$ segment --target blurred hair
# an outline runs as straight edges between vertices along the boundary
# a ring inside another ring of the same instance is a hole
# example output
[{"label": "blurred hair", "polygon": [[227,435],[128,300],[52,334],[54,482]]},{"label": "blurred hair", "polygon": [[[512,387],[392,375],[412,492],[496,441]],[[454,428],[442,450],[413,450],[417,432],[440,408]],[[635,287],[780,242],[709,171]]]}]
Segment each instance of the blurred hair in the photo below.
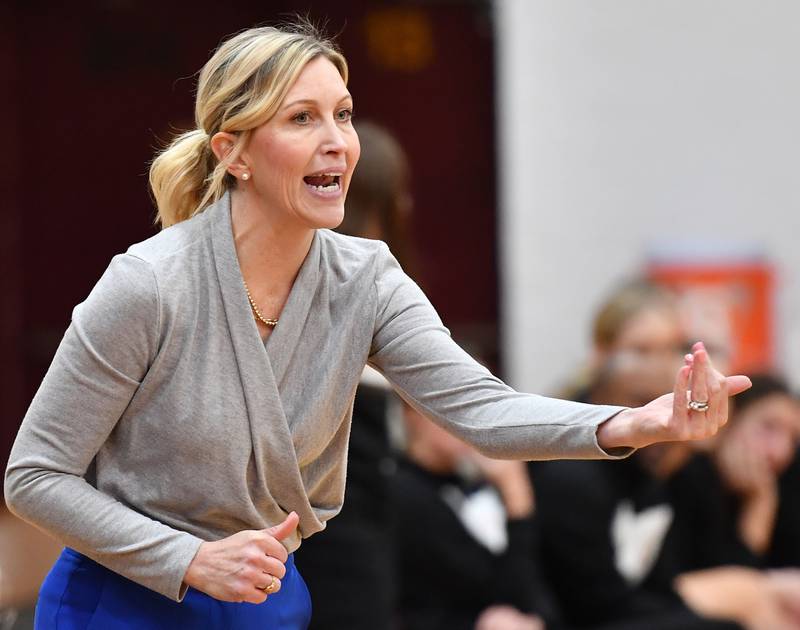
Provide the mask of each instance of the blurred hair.
[{"label": "blurred hair", "polygon": [[750,375],[750,379],[752,383],[752,387],[737,395],[733,399],[733,408],[734,412],[730,418],[734,421],[739,414],[747,408],[757,402],[772,395],[777,394],[792,397],[792,393],[787,383],[781,378],[774,374],[758,374]]},{"label": "blurred hair", "polygon": [[[592,324],[592,338],[595,348],[595,355],[592,361],[579,371],[556,393],[558,397],[581,401],[604,402],[606,393],[601,391],[621,367],[618,362],[605,355],[612,350],[628,323],[644,311],[654,308],[675,311],[677,307],[673,294],[665,288],[641,278],[637,278],[618,285],[606,298],[596,312]],[[602,400],[595,400],[593,396],[601,395]]]},{"label": "blurred hair", "polygon": [[[157,207],[157,221],[164,228],[189,218],[220,198],[237,180],[227,172],[227,165],[236,158],[249,139],[251,131],[271,118],[306,64],[317,57],[324,56],[332,62],[346,83],[348,79],[348,67],[345,59],[332,42],[324,37],[318,29],[307,21],[300,21],[281,27],[259,27],[248,29],[229,38],[220,45],[200,72],[195,105],[195,129],[177,136],[168,147],[155,158],[150,169],[150,184]],[[210,138],[220,131],[236,134],[237,138],[233,148],[224,160],[218,162],[210,146]]]},{"label": "blurred hair", "polygon": [[675,309],[674,296],[666,289],[651,282],[641,279],[636,279],[619,286],[606,300],[597,312],[593,324],[593,340],[596,347],[606,350],[614,344],[627,323],[634,317],[643,311],[652,308]]},{"label": "blurred hair", "polygon": [[[337,229],[341,233],[358,236],[371,236],[386,241],[393,253],[405,268],[409,265],[408,225],[411,207],[409,188],[410,173],[408,159],[399,142],[387,129],[375,123],[358,121],[354,125],[358,134],[361,147],[361,156],[350,183],[345,204],[345,214],[343,222]],[[378,228],[379,235],[370,234],[370,229]]]}]

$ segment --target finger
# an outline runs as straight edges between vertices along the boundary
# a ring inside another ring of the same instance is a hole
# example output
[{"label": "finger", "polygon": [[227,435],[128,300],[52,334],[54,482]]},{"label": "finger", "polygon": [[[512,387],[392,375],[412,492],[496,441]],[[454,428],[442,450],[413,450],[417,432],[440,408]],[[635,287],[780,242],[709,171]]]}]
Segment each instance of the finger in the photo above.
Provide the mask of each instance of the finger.
[{"label": "finger", "polygon": [[706,437],[713,436],[717,433],[722,416],[721,412],[722,408],[723,400],[727,401],[727,396],[723,394],[720,378],[715,371],[710,371],[706,385],[709,396],[709,406],[704,415],[706,416]]},{"label": "finger", "polygon": [[748,377],[743,375],[728,376],[726,380],[728,395],[733,396],[742,392],[748,389],[752,386],[752,383]]},{"label": "finger", "polygon": [[262,553],[278,560],[282,563],[286,562],[288,558],[288,552],[281,542],[271,535],[269,535],[266,529],[254,532],[253,542],[258,546]]},{"label": "finger", "polygon": [[[272,581],[273,576],[259,572],[253,576],[249,576],[249,580],[246,584],[242,586],[238,596],[237,601],[259,604],[267,600],[269,596],[277,593],[280,589],[282,585],[280,579],[275,576],[274,583]],[[269,593],[262,589],[270,585],[272,582],[273,586]]]},{"label": "finger", "polygon": [[[261,579],[254,586],[255,589],[267,595],[274,595],[281,589],[281,580],[274,576],[268,574],[264,574]],[[271,585],[273,586],[268,593],[265,589]]]},{"label": "finger", "polygon": [[277,540],[282,540],[294,533],[299,522],[299,517],[296,512],[292,511],[283,522],[275,526],[262,530]]},{"label": "finger", "polygon": [[691,370],[690,366],[682,366],[677,375],[673,392],[673,421],[684,426],[688,418],[687,407],[686,405],[689,381]]},{"label": "finger", "polygon": [[691,399],[700,402],[708,402],[710,396],[707,385],[710,372],[709,365],[708,356],[705,350],[701,348],[695,351],[691,377]]},{"label": "finger", "polygon": [[717,423],[718,429],[724,427],[728,421],[729,413],[729,399],[730,395],[729,393],[727,379],[724,377],[718,377],[720,381],[721,394]]},{"label": "finger", "polygon": [[259,573],[265,573],[273,575],[280,578],[283,578],[286,572],[285,564],[279,559],[273,556],[262,553],[257,553],[252,566],[253,566],[257,569]]}]

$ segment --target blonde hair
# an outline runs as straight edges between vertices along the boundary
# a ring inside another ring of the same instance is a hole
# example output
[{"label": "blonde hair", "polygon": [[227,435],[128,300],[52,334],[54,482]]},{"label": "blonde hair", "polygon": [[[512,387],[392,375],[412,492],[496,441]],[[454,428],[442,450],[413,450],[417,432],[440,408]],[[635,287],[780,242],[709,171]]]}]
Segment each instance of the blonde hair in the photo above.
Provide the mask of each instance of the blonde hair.
[{"label": "blonde hair", "polygon": [[593,322],[593,340],[597,348],[604,349],[610,349],[618,339],[623,329],[636,316],[647,309],[661,309],[673,311],[677,308],[674,296],[670,291],[661,286],[643,279],[634,279],[618,287],[607,299],[597,312]]},{"label": "blonde hair", "polygon": [[[345,59],[335,46],[308,22],[299,22],[285,27],[259,27],[246,30],[223,42],[202,69],[199,76],[195,108],[196,129],[177,136],[168,147],[153,160],[150,169],[149,180],[157,208],[156,222],[164,228],[192,217],[217,200],[229,189],[235,186],[236,179],[227,172],[228,165],[235,159],[246,144],[251,131],[272,117],[305,65],[316,57],[323,56],[333,62],[346,84],[348,79],[348,67]],[[228,132],[237,136],[234,146],[223,160],[218,161],[210,147],[210,140],[217,132]]]}]

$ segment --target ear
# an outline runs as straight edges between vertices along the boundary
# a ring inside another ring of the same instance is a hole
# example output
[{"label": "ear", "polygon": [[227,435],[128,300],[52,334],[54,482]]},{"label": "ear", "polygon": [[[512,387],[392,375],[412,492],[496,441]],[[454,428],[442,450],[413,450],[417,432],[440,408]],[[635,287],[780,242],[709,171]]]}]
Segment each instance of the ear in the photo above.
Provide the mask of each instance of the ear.
[{"label": "ear", "polygon": [[232,175],[238,179],[242,179],[243,173],[248,173],[247,178],[250,174],[250,168],[242,161],[241,156],[235,156],[233,160],[230,159],[230,155],[234,148],[238,139],[236,135],[228,132],[217,132],[210,140],[210,145],[213,152],[219,161],[227,163],[227,171]]}]

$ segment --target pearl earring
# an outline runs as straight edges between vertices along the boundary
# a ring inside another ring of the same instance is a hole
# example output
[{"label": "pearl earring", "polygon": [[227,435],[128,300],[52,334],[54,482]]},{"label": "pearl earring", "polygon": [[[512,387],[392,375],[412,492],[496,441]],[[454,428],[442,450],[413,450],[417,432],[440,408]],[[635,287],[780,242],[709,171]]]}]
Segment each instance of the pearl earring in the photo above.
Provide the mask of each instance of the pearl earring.
[{"label": "pearl earring", "polygon": [[242,180],[246,181],[249,180],[250,176],[251,175],[247,172],[243,172],[241,176]]}]

